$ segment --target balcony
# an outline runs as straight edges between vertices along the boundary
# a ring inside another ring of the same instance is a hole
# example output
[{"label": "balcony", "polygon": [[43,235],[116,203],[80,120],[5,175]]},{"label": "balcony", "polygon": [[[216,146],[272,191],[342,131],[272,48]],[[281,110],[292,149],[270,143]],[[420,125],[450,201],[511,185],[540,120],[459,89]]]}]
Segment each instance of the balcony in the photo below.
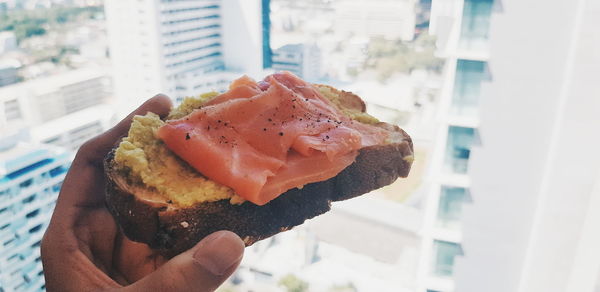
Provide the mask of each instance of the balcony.
[{"label": "balcony", "polygon": [[487,73],[486,62],[465,60],[458,60],[456,69],[456,73],[454,89],[450,110],[450,116],[476,118],[478,115],[479,103],[481,96],[481,86],[482,82],[490,79]]},{"label": "balcony", "polygon": [[465,0],[464,5],[460,38],[459,45],[459,49],[469,51],[487,51],[489,48],[489,39],[490,21],[494,0]]},{"label": "balcony", "polygon": [[446,147],[446,151],[444,163],[444,171],[448,174],[466,174],[468,170],[468,165],[472,143],[475,141],[475,129],[471,128],[450,126],[448,131],[448,135]]},{"label": "balcony", "polygon": [[453,274],[454,263],[455,257],[459,255],[463,255],[462,247],[458,244],[449,242],[435,240],[433,245],[434,251],[434,255],[432,268],[431,272],[434,276],[441,277],[451,277]]},{"label": "balcony", "polygon": [[451,187],[443,186],[441,190],[440,198],[437,215],[437,220],[436,224],[438,227],[456,230],[460,229],[460,221],[462,213],[462,205],[471,200],[467,189],[460,187]]}]

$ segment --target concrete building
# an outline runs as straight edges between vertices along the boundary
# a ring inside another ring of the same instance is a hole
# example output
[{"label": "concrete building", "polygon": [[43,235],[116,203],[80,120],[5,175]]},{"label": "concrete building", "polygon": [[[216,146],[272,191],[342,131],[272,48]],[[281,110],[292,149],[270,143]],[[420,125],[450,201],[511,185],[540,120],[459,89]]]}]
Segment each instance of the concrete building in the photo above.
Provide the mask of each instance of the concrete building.
[{"label": "concrete building", "polygon": [[128,111],[143,100],[160,92],[165,93],[174,98],[180,98],[188,94],[191,89],[205,87],[212,81],[204,78],[214,72],[231,71],[243,73],[255,77],[260,77],[265,62],[263,52],[265,44],[269,37],[269,30],[262,27],[270,23],[264,19],[268,12],[269,1],[255,0],[159,1],[144,0],[140,1],[126,1],[108,0],[105,4],[108,27],[110,55],[113,63],[116,96],[125,101],[123,110]]},{"label": "concrete building", "polygon": [[431,179],[430,191],[425,204],[422,248],[422,255],[418,271],[419,292],[432,291],[446,292],[455,290],[454,276],[456,259],[464,255],[462,229],[463,206],[471,201],[471,181],[469,164],[472,149],[480,143],[479,129],[480,125],[479,113],[482,85],[490,80],[488,67],[489,53],[489,29],[495,3],[491,0],[433,0],[430,24],[430,33],[437,36],[438,56],[446,59],[445,82],[439,96],[438,120],[439,126],[428,175]]},{"label": "concrete building", "polygon": [[409,41],[414,38],[416,21],[416,0],[343,0],[334,2],[335,16],[335,32],[344,35],[362,37],[383,37],[387,39],[398,39]]},{"label": "concrete building", "polygon": [[3,54],[17,49],[17,41],[14,32],[10,31],[4,31],[0,32],[0,54]]},{"label": "concrete building", "polygon": [[[600,99],[595,97],[600,91],[600,35],[597,30],[600,24],[600,2],[591,0],[569,1],[533,1],[503,0],[501,13],[492,13],[489,42],[476,41],[470,42],[473,48],[490,47],[489,73],[493,78],[482,86],[479,99],[472,101],[479,103],[480,144],[472,149],[469,163],[470,181],[473,204],[466,206],[463,213],[462,237],[464,256],[457,258],[455,266],[456,291],[467,292],[483,291],[492,292],[600,292],[600,212],[600,137]],[[532,19],[531,12],[543,6],[543,10]]]},{"label": "concrete building", "polygon": [[17,60],[8,59],[0,60],[0,87],[1,87],[16,83],[18,82],[18,70],[21,65]]},{"label": "concrete building", "polygon": [[104,69],[85,68],[68,72],[49,77],[32,80],[0,88],[0,127],[12,128],[16,124],[31,127],[30,137],[34,143],[48,143],[62,146],[72,149],[76,149],[86,140],[108,129],[115,119],[114,108],[105,104],[112,101],[112,88],[111,81]]},{"label": "concrete building", "polygon": [[71,160],[69,153],[55,147],[20,143],[15,145],[9,145],[8,141],[18,141],[16,137],[2,136],[2,149],[0,149],[0,242],[0,286],[2,291],[44,291],[45,283],[43,274],[39,248],[43,234],[50,220],[61,185]]},{"label": "concrete building", "polygon": [[321,53],[318,47],[314,44],[288,44],[273,51],[272,62],[272,69],[279,71],[289,71],[302,78],[308,81],[313,82],[317,81],[321,76]]}]

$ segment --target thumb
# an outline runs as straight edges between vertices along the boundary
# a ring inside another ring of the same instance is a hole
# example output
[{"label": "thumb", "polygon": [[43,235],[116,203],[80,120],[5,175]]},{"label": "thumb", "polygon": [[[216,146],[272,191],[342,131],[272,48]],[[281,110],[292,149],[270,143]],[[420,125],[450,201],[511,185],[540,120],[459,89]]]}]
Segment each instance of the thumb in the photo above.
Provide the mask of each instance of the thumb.
[{"label": "thumb", "polygon": [[202,240],[193,248],[173,258],[159,268],[159,269],[124,289],[126,291],[195,291],[206,292],[216,290],[235,270],[238,266],[242,258],[245,246],[242,240],[234,233],[227,231],[220,231],[212,234]]}]

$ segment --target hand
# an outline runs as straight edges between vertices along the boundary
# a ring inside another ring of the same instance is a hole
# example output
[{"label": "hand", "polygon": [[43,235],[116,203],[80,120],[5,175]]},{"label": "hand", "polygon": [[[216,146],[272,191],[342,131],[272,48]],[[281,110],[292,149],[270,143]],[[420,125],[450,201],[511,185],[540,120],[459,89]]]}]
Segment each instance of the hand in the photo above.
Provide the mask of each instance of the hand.
[{"label": "hand", "polygon": [[104,204],[105,178],[102,161],[111,148],[127,133],[133,115],[146,113],[150,111],[163,116],[167,115],[172,104],[167,97],[160,95],[149,100],[109,131],[85,143],[79,150],[63,183],[52,218],[41,245],[41,254],[48,291],[81,291],[104,290],[143,291],[213,291],[227,279],[239,265],[243,254],[244,244],[238,236],[228,231],[217,232],[204,239],[191,249],[169,260],[157,254],[146,245],[128,240],[121,232]]}]

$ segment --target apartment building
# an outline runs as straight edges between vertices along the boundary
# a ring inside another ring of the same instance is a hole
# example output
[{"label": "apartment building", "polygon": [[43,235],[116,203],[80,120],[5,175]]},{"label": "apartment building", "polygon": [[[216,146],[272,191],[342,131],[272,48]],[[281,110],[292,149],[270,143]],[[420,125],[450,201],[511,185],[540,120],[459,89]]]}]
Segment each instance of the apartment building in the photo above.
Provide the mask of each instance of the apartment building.
[{"label": "apartment building", "polygon": [[31,142],[38,143],[49,143],[75,150],[88,139],[108,129],[115,118],[114,109],[106,104],[112,101],[112,90],[111,79],[103,68],[84,68],[15,84],[0,88],[0,126],[10,128],[16,125],[31,127],[30,136]]},{"label": "apartment building", "polygon": [[480,106],[482,85],[490,81],[489,68],[489,48],[490,20],[495,11],[496,3],[492,0],[434,0],[432,4],[430,33],[437,36],[438,56],[446,58],[445,83],[441,91],[438,112],[438,122],[440,126],[437,135],[429,175],[432,179],[432,183],[425,206],[422,251],[418,275],[419,286],[417,291],[437,291],[442,292],[455,291],[455,267],[456,259],[464,255],[462,230],[463,207],[472,201],[470,159],[473,148],[480,144]]},{"label": "apartment building", "polygon": [[241,72],[260,78],[262,68],[268,63],[269,54],[263,48],[268,47],[269,33],[268,25],[269,1],[261,0],[211,0],[197,1],[163,0],[158,1],[150,0],[132,1],[108,0],[105,4],[108,27],[110,54],[113,65],[116,95],[119,99],[124,100],[123,110],[131,109],[143,100],[160,92],[165,93],[175,99],[179,99],[199,88],[208,87],[208,83],[214,83],[215,78],[208,75],[225,71]]},{"label": "apartment building", "polygon": [[[479,104],[479,119],[480,145],[473,148],[469,159],[470,187],[474,203],[465,206],[462,216],[462,248],[465,254],[455,260],[455,291],[468,292],[482,291],[495,292],[600,292],[599,278],[600,272],[600,169],[600,138],[600,100],[596,97],[600,89],[600,35],[597,30],[600,24],[600,2],[591,0],[571,1],[534,1],[502,0],[501,13],[493,13],[490,34],[490,61],[487,69],[492,78],[482,86]],[[483,45],[480,41],[472,45]]]},{"label": "apartment building", "polygon": [[306,80],[312,82],[316,82],[321,76],[321,53],[319,48],[314,44],[288,44],[274,50],[272,57],[272,69],[279,71],[289,71]]},{"label": "apartment building", "polygon": [[3,136],[0,152],[0,242],[0,291],[44,291],[45,285],[39,248],[43,234],[49,223],[62,182],[71,160],[70,153],[52,146],[21,143],[14,144],[19,140],[16,136],[10,137]]}]

